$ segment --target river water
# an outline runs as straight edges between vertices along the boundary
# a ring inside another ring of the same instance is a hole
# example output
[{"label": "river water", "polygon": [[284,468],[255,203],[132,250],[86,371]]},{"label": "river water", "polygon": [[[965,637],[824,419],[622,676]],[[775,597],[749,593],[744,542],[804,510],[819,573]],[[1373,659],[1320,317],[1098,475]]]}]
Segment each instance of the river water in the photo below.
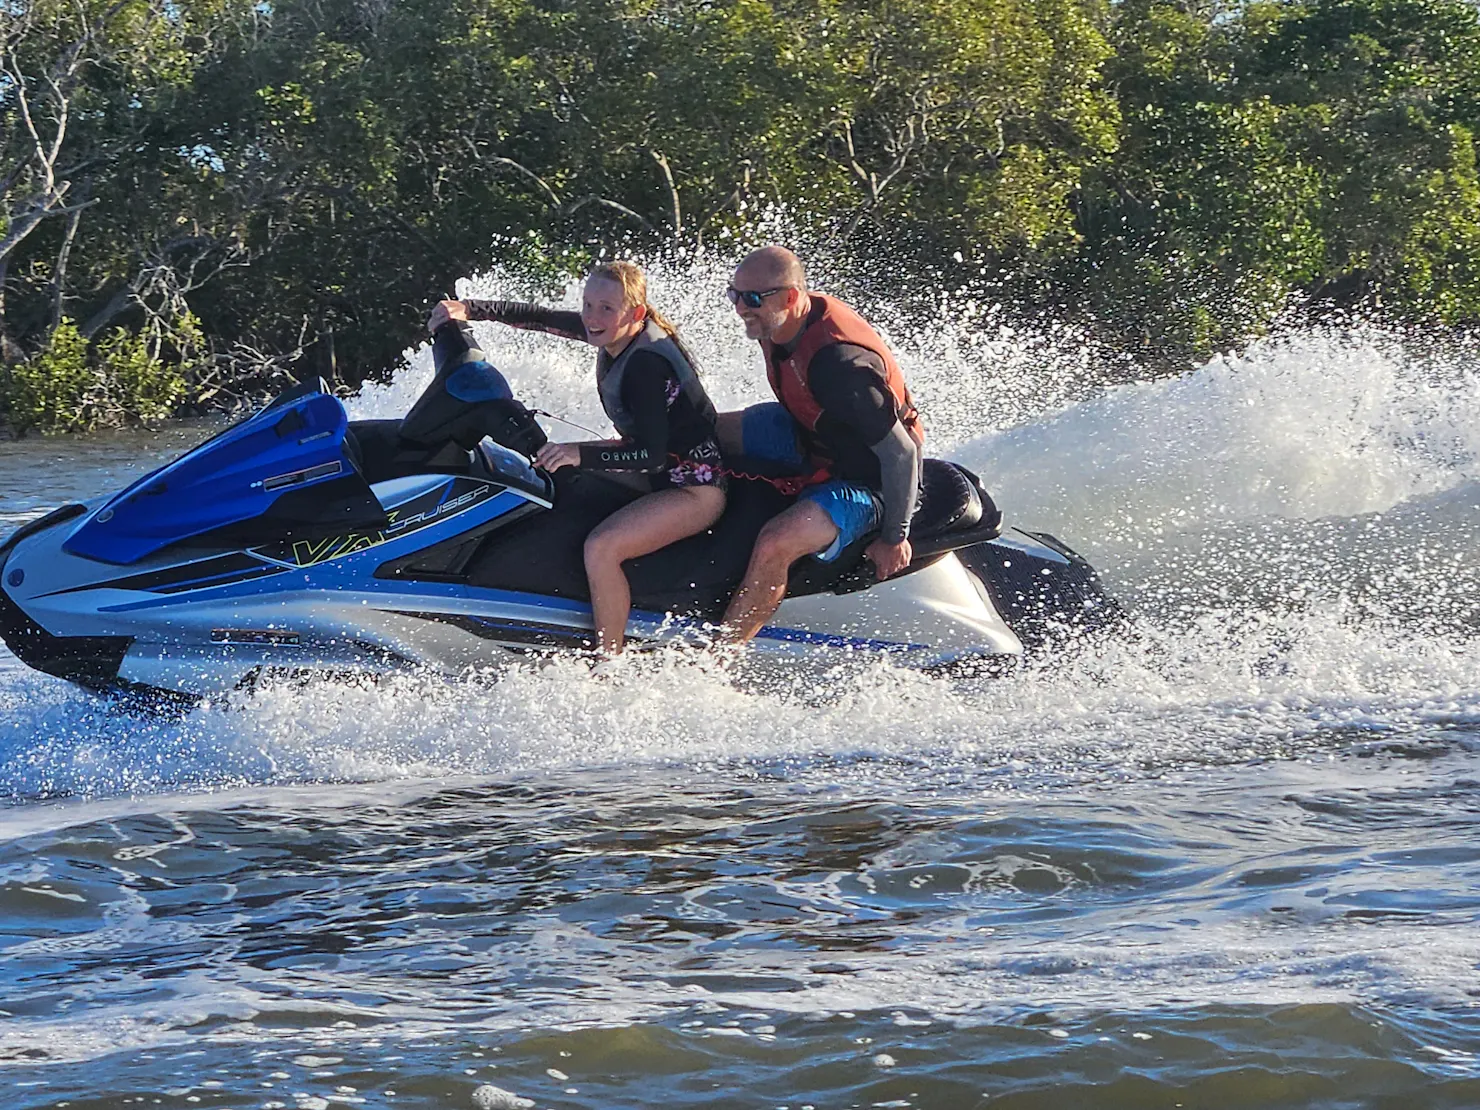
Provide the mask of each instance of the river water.
[{"label": "river water", "polygon": [[[941,303],[951,326],[916,330],[881,308],[930,423],[934,451],[977,468],[1016,523],[1052,531],[1091,559],[1132,614],[1124,635],[995,679],[931,679],[870,662],[773,688],[738,687],[704,659],[647,657],[600,681],[572,662],[513,669],[501,679],[259,689],[170,719],[140,716],[0,659],[0,1105],[10,1108],[651,1108],[1473,1107],[1480,1104],[1480,388],[1471,353],[1368,327],[1295,332],[1177,379],[1128,383],[1063,329],[1013,330],[980,305]],[[0,521],[7,529],[64,501],[113,489],[207,434],[183,425],[147,435],[0,444]],[[659,266],[653,296],[684,325],[722,408],[760,396],[760,365],[723,306],[724,259]],[[600,428],[585,349],[489,326],[481,334],[523,398]],[[393,381],[350,402],[357,417],[402,412],[428,375],[418,353]],[[461,292],[506,295],[512,284],[494,274]]]}]

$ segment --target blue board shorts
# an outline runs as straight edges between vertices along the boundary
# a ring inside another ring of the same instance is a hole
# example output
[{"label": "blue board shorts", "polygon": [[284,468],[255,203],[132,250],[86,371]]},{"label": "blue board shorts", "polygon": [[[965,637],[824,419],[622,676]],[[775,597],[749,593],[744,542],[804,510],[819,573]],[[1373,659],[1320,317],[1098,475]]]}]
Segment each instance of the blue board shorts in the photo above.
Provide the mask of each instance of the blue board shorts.
[{"label": "blue board shorts", "polygon": [[[798,495],[798,501],[812,501],[822,508],[840,533],[830,546],[814,556],[825,563],[835,560],[842,550],[878,527],[882,513],[882,502],[878,495],[866,486],[837,478],[806,487]],[[745,455],[791,465],[800,471],[805,460],[798,437],[796,422],[780,403],[765,403],[745,408],[742,418],[742,445]]]}]

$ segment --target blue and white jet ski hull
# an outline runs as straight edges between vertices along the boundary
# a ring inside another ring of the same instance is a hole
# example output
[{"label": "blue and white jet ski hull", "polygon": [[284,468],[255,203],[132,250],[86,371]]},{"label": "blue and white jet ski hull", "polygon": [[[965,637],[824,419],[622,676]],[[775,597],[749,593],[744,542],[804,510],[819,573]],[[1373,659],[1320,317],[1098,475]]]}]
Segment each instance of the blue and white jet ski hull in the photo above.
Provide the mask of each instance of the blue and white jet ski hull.
[{"label": "blue and white jet ski hull", "polygon": [[[382,483],[373,489],[393,513],[401,506],[432,503],[432,517],[390,534],[354,534],[181,559],[164,553],[126,569],[87,560],[63,551],[65,540],[98,506],[27,533],[5,551],[0,570],[7,641],[25,663],[97,690],[140,688],[207,697],[277,675],[300,677],[428,671],[449,674],[493,666],[515,654],[585,649],[591,640],[591,606],[581,601],[524,592],[377,575],[383,567],[539,503],[531,495],[475,479],[436,477]],[[766,660],[825,664],[842,654],[885,653],[898,665],[925,668],[986,656],[1020,656],[1024,642],[1005,620],[980,567],[996,561],[1025,563],[1090,581],[1068,555],[1040,539],[1018,534],[973,549],[974,571],[954,552],[907,576],[847,593],[821,593],[787,599],[750,649]],[[710,627],[703,621],[635,610],[628,630],[636,644],[700,640]]]},{"label": "blue and white jet ski hull", "polygon": [[[529,467],[528,457],[485,438],[469,449],[428,448],[439,469],[407,462],[405,422],[347,422],[341,405],[319,385],[299,388],[111,498],[61,508],[0,543],[0,633],[23,663],[89,688],[209,696],[277,675],[308,677],[426,671],[454,675],[533,652],[589,651],[593,627],[579,550],[592,525],[633,495],[599,479],[551,479]],[[1115,613],[1089,566],[1050,536],[998,535],[997,515],[982,517],[990,501],[967,471],[930,461],[924,490],[935,524],[917,533],[916,558],[906,573],[880,584],[857,549],[832,567],[805,560],[794,569],[788,597],[750,650],[759,663],[825,662],[861,652],[886,654],[901,666],[933,668],[966,660],[1018,657],[1055,626],[1092,627]],[[726,515],[711,531],[627,564],[635,603],[628,634],[636,646],[707,639],[742,571],[757,530],[782,503],[765,484],[734,482]]]}]

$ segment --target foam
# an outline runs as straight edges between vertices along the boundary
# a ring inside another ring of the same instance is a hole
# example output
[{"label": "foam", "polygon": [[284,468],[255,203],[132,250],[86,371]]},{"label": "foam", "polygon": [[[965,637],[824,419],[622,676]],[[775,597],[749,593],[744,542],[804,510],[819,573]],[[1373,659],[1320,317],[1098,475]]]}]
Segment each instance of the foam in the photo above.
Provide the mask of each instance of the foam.
[{"label": "foam", "polygon": [[1258,342],[1242,357],[1223,357],[1181,377],[1113,386],[1084,401],[963,443],[957,452],[962,461],[988,475],[1008,511],[1025,519],[1055,520],[1109,552],[1128,551],[1162,536],[1275,520],[1312,522],[1381,512],[1480,480],[1480,377],[1464,365],[1446,365],[1406,350],[1398,336],[1374,327],[1309,330]]}]

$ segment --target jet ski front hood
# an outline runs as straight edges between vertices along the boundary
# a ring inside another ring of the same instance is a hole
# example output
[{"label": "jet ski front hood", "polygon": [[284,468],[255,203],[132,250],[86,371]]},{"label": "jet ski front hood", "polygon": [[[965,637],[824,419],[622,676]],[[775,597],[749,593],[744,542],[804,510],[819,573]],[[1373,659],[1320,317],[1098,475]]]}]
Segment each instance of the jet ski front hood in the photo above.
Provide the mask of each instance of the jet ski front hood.
[{"label": "jet ski front hood", "polygon": [[64,546],[66,553],[117,565],[132,565],[171,544],[252,522],[254,538],[291,534],[312,524],[317,530],[384,527],[385,515],[345,448],[347,417],[341,401],[326,392],[322,381],[297,387],[269,406],[139,480],[104,503],[71,533]]}]

